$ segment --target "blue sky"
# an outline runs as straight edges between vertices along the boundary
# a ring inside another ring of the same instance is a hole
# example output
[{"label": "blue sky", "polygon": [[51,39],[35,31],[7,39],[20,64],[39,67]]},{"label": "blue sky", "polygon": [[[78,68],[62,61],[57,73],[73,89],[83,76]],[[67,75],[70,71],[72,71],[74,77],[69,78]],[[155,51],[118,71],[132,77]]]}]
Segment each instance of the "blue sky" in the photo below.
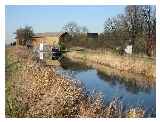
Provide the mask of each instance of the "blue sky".
[{"label": "blue sky", "polygon": [[38,32],[57,32],[62,31],[62,27],[67,23],[71,21],[73,21],[77,23],[77,24],[81,26],[85,26],[88,28],[89,32],[103,32],[104,24],[106,18],[115,16],[119,14],[123,14],[125,6],[115,6],[117,5],[111,6],[112,5],[104,6],[39,6],[41,5],[34,6],[24,5],[26,6],[18,5],[8,5],[10,6],[6,6],[5,16],[6,36],[6,43],[10,43],[13,39],[15,35],[13,34],[16,30],[18,28],[23,27],[27,25],[32,26],[35,33]]}]

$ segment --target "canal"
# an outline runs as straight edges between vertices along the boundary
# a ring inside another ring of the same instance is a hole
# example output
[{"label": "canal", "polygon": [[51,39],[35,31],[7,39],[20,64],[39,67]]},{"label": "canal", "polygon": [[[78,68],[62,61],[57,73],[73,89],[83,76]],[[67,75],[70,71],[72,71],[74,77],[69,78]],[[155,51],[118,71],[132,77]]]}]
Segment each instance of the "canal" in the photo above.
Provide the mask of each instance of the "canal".
[{"label": "canal", "polygon": [[[96,91],[102,93],[104,98],[104,103],[108,103],[109,102],[115,97],[120,97],[125,107],[129,107],[142,106],[144,107],[146,111],[154,113],[153,114],[153,116],[155,116],[156,110],[156,90],[155,85],[153,85],[147,84],[143,82],[141,83],[137,83],[136,81],[123,78],[119,78],[119,76],[112,75],[113,73],[112,74],[108,74],[108,73],[95,68],[91,66],[86,65],[85,63],[72,61],[66,58],[65,58],[61,60],[61,66],[57,68],[57,73],[74,79],[82,81],[84,85],[87,89],[89,92]],[[137,75],[133,76],[136,77],[136,76]],[[142,81],[137,81],[140,82]]]}]

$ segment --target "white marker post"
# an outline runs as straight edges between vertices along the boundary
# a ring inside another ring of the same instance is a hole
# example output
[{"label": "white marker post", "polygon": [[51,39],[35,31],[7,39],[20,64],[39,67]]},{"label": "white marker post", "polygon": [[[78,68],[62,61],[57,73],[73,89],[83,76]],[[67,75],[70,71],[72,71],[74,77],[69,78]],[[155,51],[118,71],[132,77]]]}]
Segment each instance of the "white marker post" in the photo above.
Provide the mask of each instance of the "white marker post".
[{"label": "white marker post", "polygon": [[39,52],[40,56],[40,60],[43,60],[43,43],[40,43]]},{"label": "white marker post", "polygon": [[125,49],[125,52],[128,54],[132,54],[132,45],[128,45]]}]

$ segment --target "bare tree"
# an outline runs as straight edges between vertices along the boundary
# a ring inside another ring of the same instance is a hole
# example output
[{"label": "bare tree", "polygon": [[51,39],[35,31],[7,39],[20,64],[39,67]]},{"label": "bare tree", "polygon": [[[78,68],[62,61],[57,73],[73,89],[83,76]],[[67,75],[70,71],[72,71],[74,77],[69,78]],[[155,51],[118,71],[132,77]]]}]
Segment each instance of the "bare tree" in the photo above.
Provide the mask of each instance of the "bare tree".
[{"label": "bare tree", "polygon": [[137,27],[138,23],[137,24],[138,20],[138,6],[134,5],[130,5],[132,6],[127,6],[126,9],[126,13],[128,24],[129,37],[130,39],[128,40],[131,40],[131,43],[133,47],[133,53],[135,50],[135,43],[137,31]]},{"label": "bare tree", "polygon": [[153,54],[154,48],[155,50],[156,38],[156,22],[155,11],[156,13],[155,7],[149,5],[145,5],[147,6],[144,6],[144,21],[146,25],[145,29],[146,29],[147,36],[147,40],[146,53],[148,56],[152,56]]},{"label": "bare tree", "polygon": [[16,33],[16,39],[20,40],[19,41],[19,44],[22,45],[26,45],[26,44],[31,42],[33,34],[33,30],[31,26],[25,26],[24,28],[20,28],[16,30],[15,35]]},{"label": "bare tree", "polygon": [[[154,53],[153,52],[154,49],[155,51],[156,26],[155,7],[156,6],[146,5],[148,6],[142,5],[130,5],[125,7],[125,13],[105,20],[104,29],[104,39],[108,41],[108,40],[112,40],[109,43],[114,46],[119,45],[122,47],[125,43],[131,44],[133,48],[133,52],[136,53],[142,52],[145,53],[150,56]],[[121,40],[125,40],[127,41],[122,41]],[[130,41],[128,41],[126,40],[128,40],[132,40]],[[153,53],[152,54],[148,54],[151,53]],[[153,40],[155,41],[150,41]]]},{"label": "bare tree", "polygon": [[64,31],[69,33],[70,35],[74,36],[78,33],[80,32],[80,28],[78,27],[77,23],[73,22],[68,22],[70,23],[65,24],[63,28]]}]

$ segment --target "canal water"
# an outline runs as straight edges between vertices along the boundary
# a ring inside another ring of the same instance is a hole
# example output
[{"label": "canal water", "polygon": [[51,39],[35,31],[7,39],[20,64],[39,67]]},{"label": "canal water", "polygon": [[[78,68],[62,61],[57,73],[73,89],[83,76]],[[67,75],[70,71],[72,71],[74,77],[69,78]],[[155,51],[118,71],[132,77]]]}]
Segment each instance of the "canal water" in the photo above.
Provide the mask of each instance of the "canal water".
[{"label": "canal water", "polygon": [[132,81],[128,81],[120,80],[116,78],[112,78],[112,77],[98,70],[81,63],[74,62],[68,59],[66,61],[66,59],[61,61],[61,68],[60,66],[57,70],[57,73],[61,74],[67,77],[71,77],[71,78],[79,80],[83,82],[88,91],[92,92],[93,90],[102,93],[104,98],[104,102],[107,103],[111,101],[114,97],[121,97],[122,99],[123,104],[128,108],[129,107],[133,107],[141,105],[148,111],[154,113],[154,117],[155,116],[156,110],[156,91],[155,86],[149,87],[151,86],[144,86],[146,87],[140,86],[139,86]]}]

